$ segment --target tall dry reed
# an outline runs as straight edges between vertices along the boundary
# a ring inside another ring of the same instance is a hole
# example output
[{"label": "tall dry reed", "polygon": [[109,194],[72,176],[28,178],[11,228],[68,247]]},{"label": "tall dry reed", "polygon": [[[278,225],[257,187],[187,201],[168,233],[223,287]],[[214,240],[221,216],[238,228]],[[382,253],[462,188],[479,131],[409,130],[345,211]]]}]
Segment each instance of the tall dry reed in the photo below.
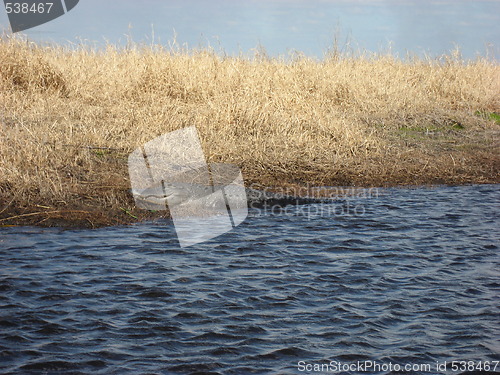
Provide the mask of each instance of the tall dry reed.
[{"label": "tall dry reed", "polygon": [[[103,207],[119,202],[127,188],[126,157],[130,151],[159,135],[187,126],[197,125],[208,161],[236,163],[241,167],[248,181],[301,182],[340,184],[360,183],[377,184],[391,182],[412,183],[411,174],[451,176],[472,176],[480,181],[482,175],[497,173],[498,160],[487,152],[495,143],[499,127],[493,116],[500,111],[500,66],[495,62],[482,59],[464,62],[457,53],[435,59],[399,59],[387,54],[344,55],[335,52],[320,60],[298,55],[291,59],[265,57],[226,57],[209,50],[185,50],[175,47],[133,45],[126,49],[110,46],[98,51],[84,45],[73,49],[56,46],[42,46],[4,35],[0,41],[0,200],[30,204],[59,203],[89,199]],[[483,171],[467,170],[467,148],[481,151],[492,164]]]}]

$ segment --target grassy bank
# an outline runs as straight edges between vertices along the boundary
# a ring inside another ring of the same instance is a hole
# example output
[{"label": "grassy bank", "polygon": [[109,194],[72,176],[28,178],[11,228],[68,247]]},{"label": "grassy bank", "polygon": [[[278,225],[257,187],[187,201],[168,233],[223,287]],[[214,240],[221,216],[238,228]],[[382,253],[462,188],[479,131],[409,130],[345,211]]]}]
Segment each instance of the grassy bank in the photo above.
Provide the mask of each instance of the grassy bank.
[{"label": "grassy bank", "polygon": [[132,150],[157,136],[186,126],[197,125],[208,162],[235,163],[241,167],[246,181],[266,186],[323,185],[344,185],[371,186],[432,184],[499,183],[500,65],[486,60],[462,62],[457,54],[435,59],[400,59],[385,55],[343,55],[335,52],[320,61],[298,56],[288,61],[257,55],[253,57],[223,57],[210,51],[185,51],[181,49],[135,46],[121,50],[110,45],[105,51],[94,51],[86,47],[71,50],[54,46],[44,47],[3,36],[0,46],[0,225],[25,224],[94,226],[125,223],[156,215],[136,209],[129,191],[127,156]]}]

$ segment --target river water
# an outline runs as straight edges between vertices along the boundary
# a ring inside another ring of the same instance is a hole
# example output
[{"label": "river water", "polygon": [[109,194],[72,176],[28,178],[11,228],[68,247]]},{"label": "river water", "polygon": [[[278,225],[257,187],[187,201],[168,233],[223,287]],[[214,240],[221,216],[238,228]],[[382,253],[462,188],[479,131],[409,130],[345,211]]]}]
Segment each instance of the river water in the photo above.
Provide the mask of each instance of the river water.
[{"label": "river water", "polygon": [[[499,217],[500,185],[381,190],[379,196],[357,197],[332,203],[339,210],[318,210],[315,205],[299,206],[284,213],[253,210],[242,225],[212,241],[181,249],[170,221],[91,230],[70,230],[31,228],[0,228],[0,373],[129,374],[143,373],[178,374],[310,374],[322,364],[324,373],[341,373],[333,366],[350,366],[344,374],[357,372],[353,365],[372,363],[380,372],[364,369],[365,373],[390,373],[389,366],[432,366],[406,373],[438,374],[451,373],[451,361],[474,361],[475,366],[500,360],[500,286]],[[447,372],[435,365],[447,362]]]}]

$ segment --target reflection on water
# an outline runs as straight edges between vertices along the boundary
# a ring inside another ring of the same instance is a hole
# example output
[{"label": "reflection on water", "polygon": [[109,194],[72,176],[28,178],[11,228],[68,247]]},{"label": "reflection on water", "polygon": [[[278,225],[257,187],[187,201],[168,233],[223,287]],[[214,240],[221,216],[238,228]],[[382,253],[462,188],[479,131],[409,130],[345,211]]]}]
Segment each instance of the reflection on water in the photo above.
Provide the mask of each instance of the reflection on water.
[{"label": "reflection on water", "polygon": [[242,225],[210,242],[183,249],[179,248],[172,222],[83,231],[33,228],[0,228],[0,344],[2,373],[120,373],[229,374],[266,373],[299,373],[298,361],[310,363],[377,361],[381,363],[430,363],[457,360],[498,360],[500,353],[499,335],[500,275],[498,208],[500,189],[497,185],[387,190],[378,197],[350,202],[364,207],[364,215],[308,216],[303,209],[288,210],[286,215],[269,215],[254,210]]}]

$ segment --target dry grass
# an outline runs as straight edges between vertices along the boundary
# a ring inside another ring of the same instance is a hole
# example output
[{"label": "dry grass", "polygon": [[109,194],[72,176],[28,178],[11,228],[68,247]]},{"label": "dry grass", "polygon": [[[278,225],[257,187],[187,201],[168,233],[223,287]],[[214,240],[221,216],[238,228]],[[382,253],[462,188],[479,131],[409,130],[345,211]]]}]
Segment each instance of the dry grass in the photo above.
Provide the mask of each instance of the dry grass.
[{"label": "dry grass", "polygon": [[122,207],[133,211],[126,164],[128,152],[163,133],[196,124],[209,162],[233,162],[242,168],[246,181],[271,185],[299,183],[342,185],[370,185],[479,182],[498,182],[498,123],[491,114],[500,112],[500,65],[486,60],[463,62],[457,53],[437,59],[413,59],[404,61],[388,55],[342,55],[335,53],[320,61],[299,56],[289,61],[258,55],[251,57],[223,57],[211,51],[185,51],[174,46],[170,48],[133,46],[124,50],[110,46],[99,52],[84,46],[73,50],[54,46],[44,47],[4,35],[0,42],[0,218],[10,213],[24,214],[38,212],[37,205],[48,210],[85,207],[100,210]]}]

